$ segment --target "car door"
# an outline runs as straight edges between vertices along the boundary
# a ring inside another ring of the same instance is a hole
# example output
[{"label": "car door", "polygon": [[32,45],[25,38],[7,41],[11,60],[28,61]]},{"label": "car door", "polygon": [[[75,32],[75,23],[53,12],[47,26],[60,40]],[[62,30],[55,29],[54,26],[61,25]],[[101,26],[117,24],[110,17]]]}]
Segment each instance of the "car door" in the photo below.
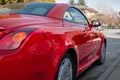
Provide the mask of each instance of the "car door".
[{"label": "car door", "polygon": [[[91,51],[93,47],[92,46],[92,38],[90,36],[91,31],[86,29],[90,27],[88,26],[89,24],[87,20],[84,16],[78,9],[71,7],[69,8],[68,8],[66,12],[68,13],[66,14],[70,14],[68,15],[72,17],[68,19],[67,19],[68,17],[64,15],[64,21],[65,19],[64,24],[65,25],[63,26],[68,27],[73,30],[72,33],[72,38],[71,38],[74,42],[76,46],[77,44],[76,50],[77,48],[78,53],[79,63],[79,65],[82,65],[90,60],[90,55],[92,51]],[[70,31],[69,34],[71,34]]]},{"label": "car door", "polygon": [[91,32],[92,36],[91,34],[92,39],[93,51],[93,56],[96,56],[98,51],[99,51],[101,43],[101,39],[100,35],[101,35],[98,31],[94,30],[92,30]]}]

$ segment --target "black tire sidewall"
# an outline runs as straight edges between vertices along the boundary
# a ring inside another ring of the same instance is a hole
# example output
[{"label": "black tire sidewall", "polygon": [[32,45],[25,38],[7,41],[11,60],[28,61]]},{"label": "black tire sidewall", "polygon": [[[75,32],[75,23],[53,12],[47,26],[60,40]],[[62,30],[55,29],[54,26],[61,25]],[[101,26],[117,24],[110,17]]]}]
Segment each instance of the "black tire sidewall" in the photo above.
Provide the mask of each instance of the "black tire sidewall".
[{"label": "black tire sidewall", "polygon": [[[102,45],[101,52],[100,56],[99,60],[97,60],[96,64],[100,65],[104,63],[105,62],[106,52],[106,47],[104,42]],[[102,53],[103,48],[102,50],[103,47],[105,49],[105,53]],[[103,55],[102,57],[101,55],[104,54],[104,58],[102,61],[102,59]]]}]

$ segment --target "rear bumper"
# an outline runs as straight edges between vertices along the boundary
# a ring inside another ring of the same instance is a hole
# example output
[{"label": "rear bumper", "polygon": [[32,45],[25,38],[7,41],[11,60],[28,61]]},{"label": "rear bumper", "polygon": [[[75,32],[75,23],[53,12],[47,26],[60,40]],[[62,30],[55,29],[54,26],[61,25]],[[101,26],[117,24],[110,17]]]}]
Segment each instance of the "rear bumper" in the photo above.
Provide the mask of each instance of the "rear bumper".
[{"label": "rear bumper", "polygon": [[18,50],[14,50],[12,51],[0,51],[0,55],[1,53],[0,58],[1,56],[0,61],[0,80],[53,80],[54,73],[52,72],[55,72],[52,66],[51,59],[49,55],[45,56],[47,55],[36,55],[24,54],[27,52]]}]

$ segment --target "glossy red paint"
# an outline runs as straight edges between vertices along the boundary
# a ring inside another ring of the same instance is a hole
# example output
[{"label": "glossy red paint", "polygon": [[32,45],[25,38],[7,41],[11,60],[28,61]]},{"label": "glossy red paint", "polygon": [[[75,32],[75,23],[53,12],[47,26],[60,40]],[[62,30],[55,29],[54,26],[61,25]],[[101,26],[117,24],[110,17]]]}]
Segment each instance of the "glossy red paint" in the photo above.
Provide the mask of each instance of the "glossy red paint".
[{"label": "glossy red paint", "polygon": [[23,15],[24,14],[8,15],[10,14],[0,16],[0,39],[1,39],[6,35],[14,31],[18,32],[22,32],[26,31],[26,29],[30,32],[27,36],[25,40],[23,40],[21,44],[18,48],[10,50],[0,50],[0,80],[54,80],[59,64],[64,54],[70,49],[74,50],[76,52],[74,53],[69,53],[76,55],[77,66],[77,72],[76,76],[84,70],[94,62],[99,59],[101,50],[101,46],[105,39],[105,36],[101,33],[84,28],[86,27],[90,27],[89,25],[85,26],[71,22],[65,21],[63,19],[65,12],[71,6],[66,4],[56,4],[56,6],[45,16]]}]

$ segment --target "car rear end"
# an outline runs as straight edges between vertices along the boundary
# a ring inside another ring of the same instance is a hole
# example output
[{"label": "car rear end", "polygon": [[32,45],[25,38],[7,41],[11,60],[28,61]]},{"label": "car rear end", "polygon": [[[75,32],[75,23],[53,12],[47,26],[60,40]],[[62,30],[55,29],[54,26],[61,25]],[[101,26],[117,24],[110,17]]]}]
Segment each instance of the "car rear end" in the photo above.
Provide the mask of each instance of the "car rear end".
[{"label": "car rear end", "polygon": [[52,51],[48,45],[47,41],[46,41],[42,32],[38,31],[37,28],[24,28],[11,31],[7,30],[3,28],[1,28],[0,31],[0,80],[34,80],[53,80],[53,78],[55,70],[53,69],[52,58],[53,54],[52,56],[51,54]]}]

